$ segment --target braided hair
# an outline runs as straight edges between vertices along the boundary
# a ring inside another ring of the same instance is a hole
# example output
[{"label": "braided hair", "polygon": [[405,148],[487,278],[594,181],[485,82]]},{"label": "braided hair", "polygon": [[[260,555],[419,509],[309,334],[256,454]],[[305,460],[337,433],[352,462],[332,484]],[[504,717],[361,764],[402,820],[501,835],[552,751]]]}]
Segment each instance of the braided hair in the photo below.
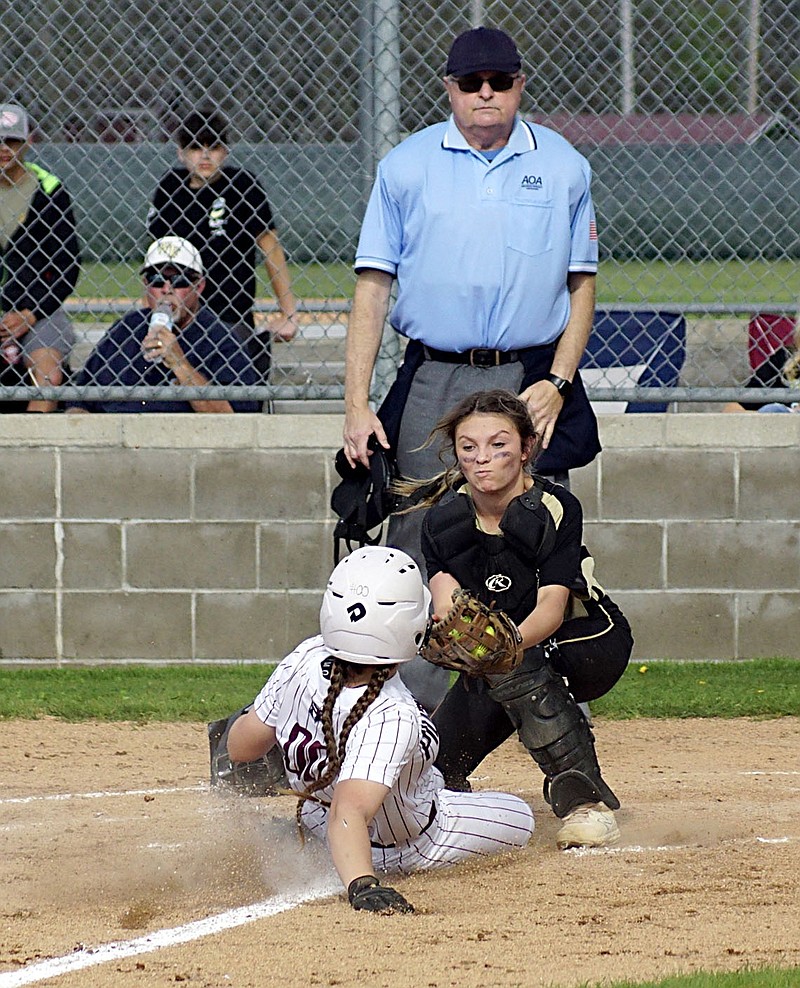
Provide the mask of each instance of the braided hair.
[{"label": "braided hair", "polygon": [[347,683],[347,679],[353,672],[362,670],[363,666],[334,657],[332,661],[330,683],[322,708],[321,718],[327,758],[321,776],[299,795],[296,813],[296,819],[302,843],[304,834],[301,825],[303,804],[317,791],[331,784],[340,770],[349,736],[355,725],[378,696],[395,665],[373,666],[374,670],[364,692],[354,705],[343,723],[340,735],[337,742],[333,725],[333,713],[336,701]]}]

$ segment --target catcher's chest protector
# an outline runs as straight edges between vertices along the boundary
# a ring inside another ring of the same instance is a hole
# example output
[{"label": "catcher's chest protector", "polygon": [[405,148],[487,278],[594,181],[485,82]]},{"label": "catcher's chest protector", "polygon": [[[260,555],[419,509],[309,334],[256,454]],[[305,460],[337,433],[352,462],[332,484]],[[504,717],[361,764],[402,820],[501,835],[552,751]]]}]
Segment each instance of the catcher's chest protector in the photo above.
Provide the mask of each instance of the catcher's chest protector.
[{"label": "catcher's chest protector", "polygon": [[542,492],[537,480],[534,487],[510,503],[500,524],[503,536],[485,535],[477,530],[474,504],[467,494],[456,494],[431,508],[425,520],[426,529],[436,548],[439,558],[447,561],[446,569],[465,588],[472,590],[479,599],[504,611],[516,622],[524,618],[535,606],[538,583],[538,568],[555,546],[556,528],[552,515],[542,502]]}]

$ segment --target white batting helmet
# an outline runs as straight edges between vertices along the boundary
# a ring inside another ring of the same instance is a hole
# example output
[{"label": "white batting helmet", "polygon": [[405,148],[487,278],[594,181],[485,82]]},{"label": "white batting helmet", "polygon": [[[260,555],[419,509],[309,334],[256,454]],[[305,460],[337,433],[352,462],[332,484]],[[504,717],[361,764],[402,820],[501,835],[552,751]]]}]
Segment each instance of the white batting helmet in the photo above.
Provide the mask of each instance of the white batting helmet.
[{"label": "white batting helmet", "polygon": [[419,568],[412,558],[400,550],[375,546],[357,549],[340,562],[332,572],[324,595],[320,613],[320,628],[324,643],[333,656],[360,664],[382,665],[409,661],[415,657],[423,641],[428,622],[430,593],[424,585]]}]

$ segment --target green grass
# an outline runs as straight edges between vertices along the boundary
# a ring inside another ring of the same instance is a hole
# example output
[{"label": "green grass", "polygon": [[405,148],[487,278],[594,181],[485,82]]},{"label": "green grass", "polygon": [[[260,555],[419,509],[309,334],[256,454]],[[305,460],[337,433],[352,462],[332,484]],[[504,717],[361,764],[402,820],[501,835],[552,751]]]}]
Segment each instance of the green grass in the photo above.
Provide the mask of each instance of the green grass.
[{"label": "green grass", "polygon": [[[598,302],[605,305],[621,302],[656,304],[706,303],[731,304],[743,303],[795,304],[800,296],[800,269],[794,261],[709,261],[705,262],[609,261],[601,263],[598,279]],[[290,265],[295,293],[302,299],[351,299],[355,279],[350,263]],[[138,297],[141,290],[136,264],[111,264],[87,263],[83,269],[76,293],[81,298]],[[264,273],[260,268],[258,292],[260,297],[271,298],[271,290]]]},{"label": "green grass", "polygon": [[[627,981],[614,983],[608,988],[797,988],[800,984],[800,968],[781,969],[768,969],[718,974],[704,973],[679,976],[671,976],[659,981],[637,982]],[[586,988],[590,988],[587,982]]]},{"label": "green grass", "polygon": [[[125,666],[66,668],[0,668],[0,719],[53,717],[69,721],[204,722],[225,716],[251,700],[275,666],[269,665],[233,665],[213,666]],[[591,704],[596,716],[620,719],[643,717],[774,717],[800,714],[800,663],[786,658],[729,663],[687,663],[643,662],[632,664],[610,694]],[[608,988],[796,988],[800,983],[800,968],[751,970],[726,974],[701,973],[645,982],[619,981]]]},{"label": "green grass", "polygon": [[617,719],[631,719],[639,717],[674,718],[697,717],[771,717],[800,714],[800,662],[789,659],[775,659],[754,661],[710,663],[639,662],[631,664],[622,678],[607,695],[592,703],[592,709],[597,715]]},{"label": "green grass", "polygon": [[[351,299],[355,282],[355,274],[351,264],[344,263],[332,264],[289,265],[293,289],[298,299]],[[272,298],[272,290],[263,267],[259,269],[257,293],[261,297]]]},{"label": "green grass", "polygon": [[[209,721],[227,714],[251,700],[268,676],[273,665],[237,665],[129,666],[0,669],[0,719],[54,717],[70,721]],[[632,664],[611,692],[591,705],[595,715],[611,719],[707,717],[759,717],[800,716],[800,662],[789,660],[772,659],[734,663],[677,663],[659,662]]]},{"label": "green grass", "polygon": [[[139,298],[142,291],[138,263],[128,264],[103,264],[90,262],[83,266],[75,294],[79,299],[98,298]],[[351,264],[329,264],[289,265],[294,290],[299,299],[351,299],[355,278]],[[257,283],[257,295],[261,298],[272,299],[272,291],[264,269],[259,267]]]},{"label": "green grass", "polygon": [[795,261],[748,261],[731,260],[699,262],[631,261],[625,262],[607,261],[600,264],[597,286],[599,304],[612,304],[616,302],[664,304],[696,303],[715,304],[765,303],[771,305],[782,303],[795,305],[800,297],[800,269]]},{"label": "green grass", "polygon": [[0,719],[53,717],[72,722],[87,720],[153,722],[204,722],[224,717],[252,700],[275,666],[263,665],[185,666],[124,666],[44,669],[28,668],[0,670]]}]

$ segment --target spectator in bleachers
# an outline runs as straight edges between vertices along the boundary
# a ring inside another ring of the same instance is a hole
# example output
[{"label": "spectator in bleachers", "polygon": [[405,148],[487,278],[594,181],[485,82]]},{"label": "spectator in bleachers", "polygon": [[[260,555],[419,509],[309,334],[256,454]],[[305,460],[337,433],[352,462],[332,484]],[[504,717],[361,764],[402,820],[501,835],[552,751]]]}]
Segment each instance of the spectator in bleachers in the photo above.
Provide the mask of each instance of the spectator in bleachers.
[{"label": "spectator in bleachers", "polygon": [[[800,320],[795,330],[794,349],[780,347],[768,356],[755,370],[744,386],[753,389],[795,389],[800,387]],[[800,411],[800,404],[785,402],[760,402],[756,400],[742,403],[732,402],[725,405],[722,411],[733,412],[786,413]]]},{"label": "spectator in bleachers", "polygon": [[[25,158],[30,149],[31,123],[27,112],[17,103],[0,104],[0,285],[0,346],[5,364],[19,363],[27,369],[38,386],[61,385],[63,378],[63,363],[74,345],[74,331],[62,305],[77,284],[81,261],[71,198],[59,179],[37,164],[26,163]],[[50,400],[30,400],[27,412],[55,412],[58,403]]]},{"label": "spectator in bleachers", "polygon": [[[205,283],[199,251],[184,238],[164,237],[151,244],[147,251],[142,270],[147,306],[131,311],[111,326],[90,355],[74,382],[79,386],[163,386],[172,384],[197,387],[211,384],[253,385],[257,383],[257,373],[244,346],[231,329],[200,302]],[[255,412],[260,409],[256,401],[198,400],[144,400],[131,399],[67,402],[67,412],[197,412],[210,413]]]},{"label": "spectator in bleachers", "polygon": [[[147,219],[148,234],[154,238],[172,234],[187,238],[200,249],[206,276],[205,304],[222,320],[232,325],[240,338],[246,341],[262,383],[268,379],[271,363],[270,337],[283,341],[292,340],[297,330],[297,304],[292,288],[285,256],[276,231],[272,211],[264,190],[254,175],[246,169],[226,164],[228,157],[228,139],[226,122],[218,113],[207,109],[189,113],[177,131],[178,156],[182,167],[173,168],[162,177],[155,191]],[[256,333],[253,310],[256,287],[255,269],[261,256],[282,316],[261,332]]]}]

